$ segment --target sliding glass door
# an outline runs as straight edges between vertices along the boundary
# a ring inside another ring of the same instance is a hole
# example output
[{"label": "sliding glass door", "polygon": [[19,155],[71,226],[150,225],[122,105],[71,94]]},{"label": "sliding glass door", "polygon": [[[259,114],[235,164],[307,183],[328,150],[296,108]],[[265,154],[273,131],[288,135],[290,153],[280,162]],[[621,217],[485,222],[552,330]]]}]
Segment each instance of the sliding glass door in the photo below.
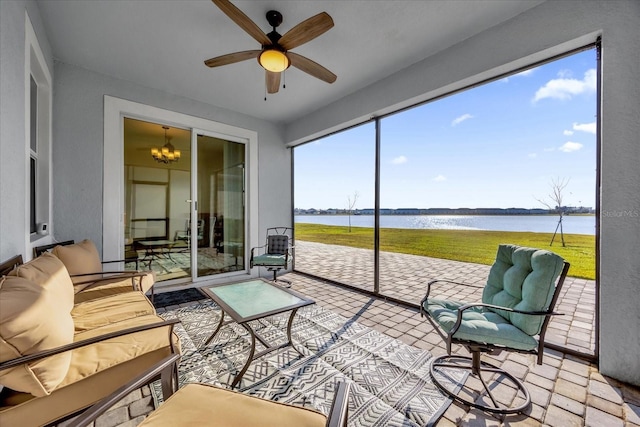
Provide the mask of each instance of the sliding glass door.
[{"label": "sliding glass door", "polygon": [[197,268],[196,272],[198,277],[245,269],[245,145],[202,134],[197,134],[197,205],[195,210],[197,227],[197,245]]},{"label": "sliding glass door", "polygon": [[203,277],[245,269],[245,144],[225,140],[188,129],[181,129],[158,123],[124,118],[124,252],[128,268],[150,269],[156,273],[157,281],[188,281]]}]

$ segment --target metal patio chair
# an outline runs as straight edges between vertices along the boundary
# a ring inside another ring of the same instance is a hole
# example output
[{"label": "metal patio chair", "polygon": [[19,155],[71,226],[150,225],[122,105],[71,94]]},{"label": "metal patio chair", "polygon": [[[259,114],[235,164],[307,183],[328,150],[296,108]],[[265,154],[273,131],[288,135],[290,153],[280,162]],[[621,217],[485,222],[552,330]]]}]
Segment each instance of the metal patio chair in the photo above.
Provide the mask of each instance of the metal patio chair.
[{"label": "metal patio chair", "polygon": [[262,246],[251,248],[250,268],[257,267],[266,267],[268,271],[273,272],[273,281],[274,283],[283,282],[288,286],[292,285],[290,281],[282,279],[277,279],[277,272],[282,269],[286,269],[289,263],[293,258],[293,229],[289,227],[272,227],[267,229],[266,244]]},{"label": "metal patio chair", "polygon": [[[434,285],[465,285],[447,280],[435,280],[428,283],[427,293],[420,305],[421,316],[425,316],[447,344],[447,354],[434,359],[431,368],[431,375],[436,385],[445,393],[459,402],[491,413],[506,414],[523,411],[531,404],[530,396],[522,381],[501,368],[481,360],[481,353],[493,355],[508,351],[537,355],[537,364],[542,364],[545,332],[551,316],[560,314],[553,311],[570,265],[553,252],[510,245],[500,245],[486,284],[483,290],[481,303],[466,303],[457,301],[429,298]],[[508,404],[500,403],[494,395],[499,387],[508,387],[508,382],[516,391],[516,397]],[[452,344],[461,344],[471,353],[471,357],[452,354]],[[483,385],[475,388],[469,385],[469,373]],[[456,379],[461,380],[462,384],[459,388]]]}]

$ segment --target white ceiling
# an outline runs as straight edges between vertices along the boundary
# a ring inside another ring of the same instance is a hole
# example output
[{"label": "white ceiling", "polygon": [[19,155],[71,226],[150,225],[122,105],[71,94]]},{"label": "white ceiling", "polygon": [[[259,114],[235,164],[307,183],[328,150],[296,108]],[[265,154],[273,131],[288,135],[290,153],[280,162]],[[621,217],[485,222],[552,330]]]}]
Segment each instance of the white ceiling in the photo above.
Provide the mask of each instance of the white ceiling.
[{"label": "white ceiling", "polygon": [[39,0],[38,4],[55,58],[60,61],[139,84],[278,123],[289,123],[448,47],[511,18],[539,4],[545,0],[390,0],[329,1],[325,0],[292,1],[288,0],[236,1],[232,2],[267,33],[271,30],[265,18],[266,12],[273,9],[283,13],[284,21],[277,31],[282,35],[299,22],[325,10],[333,18],[335,26],[323,35],[292,50],[323,65],[338,76],[336,83],[327,84],[292,67],[285,74],[286,89],[268,97],[265,103],[264,71],[254,59],[211,69],[202,64],[205,59],[233,52],[260,48],[259,44],[209,1],[205,0],[89,0]]}]

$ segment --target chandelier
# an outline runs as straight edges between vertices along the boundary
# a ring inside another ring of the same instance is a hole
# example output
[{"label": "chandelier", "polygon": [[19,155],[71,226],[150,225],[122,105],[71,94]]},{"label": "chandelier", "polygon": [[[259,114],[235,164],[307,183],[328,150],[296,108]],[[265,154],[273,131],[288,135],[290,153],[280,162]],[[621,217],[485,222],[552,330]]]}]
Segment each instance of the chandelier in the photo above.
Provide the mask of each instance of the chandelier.
[{"label": "chandelier", "polygon": [[164,126],[163,127],[165,134],[164,139],[165,143],[160,149],[156,148],[151,148],[151,155],[157,162],[167,164],[177,161],[180,159],[181,154],[180,150],[176,150],[170,142],[170,140],[167,135],[167,131],[170,127]]}]

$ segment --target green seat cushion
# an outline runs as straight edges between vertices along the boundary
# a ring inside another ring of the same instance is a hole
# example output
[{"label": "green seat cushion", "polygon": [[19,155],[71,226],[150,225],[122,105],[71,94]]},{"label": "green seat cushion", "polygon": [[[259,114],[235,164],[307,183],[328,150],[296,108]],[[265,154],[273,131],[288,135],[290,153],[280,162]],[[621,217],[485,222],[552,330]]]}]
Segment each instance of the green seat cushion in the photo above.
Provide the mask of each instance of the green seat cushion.
[{"label": "green seat cushion", "polygon": [[[498,249],[495,262],[491,268],[482,297],[482,302],[489,304],[525,311],[542,311],[548,309],[555,289],[555,283],[563,268],[564,260],[559,256],[549,251],[512,245],[502,244]],[[508,312],[501,310],[494,310],[526,334],[534,336],[539,333],[544,320],[544,316],[535,316]]]},{"label": "green seat cushion", "polygon": [[262,254],[264,255],[255,256],[253,259],[253,265],[260,266],[286,266],[286,255],[274,254]]},{"label": "green seat cushion", "polygon": [[[490,311],[484,311],[479,307],[472,307],[464,312],[461,326],[453,337],[457,339],[483,343],[489,343],[527,351],[535,349],[538,345],[536,340],[513,325],[497,313]],[[424,303],[423,307],[436,322],[448,333],[453,327],[457,318],[458,308],[467,303],[462,302],[434,299],[430,299]]]}]

